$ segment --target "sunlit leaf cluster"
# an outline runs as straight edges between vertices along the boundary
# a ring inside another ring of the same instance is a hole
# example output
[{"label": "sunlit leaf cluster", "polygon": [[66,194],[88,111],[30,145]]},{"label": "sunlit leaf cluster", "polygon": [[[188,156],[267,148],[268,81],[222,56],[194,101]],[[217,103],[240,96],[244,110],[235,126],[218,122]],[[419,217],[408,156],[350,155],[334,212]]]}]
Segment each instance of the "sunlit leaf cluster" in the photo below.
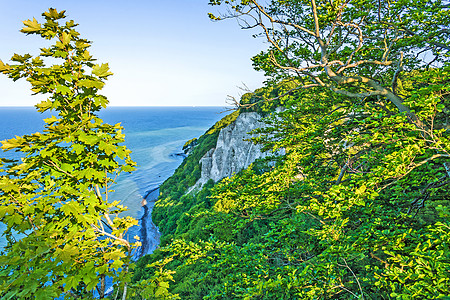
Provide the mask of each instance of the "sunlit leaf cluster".
[{"label": "sunlit leaf cluster", "polygon": [[[269,45],[267,50],[253,58],[256,69],[264,71],[268,77],[267,86],[243,96],[239,104],[241,114],[251,109],[265,116],[266,127],[258,130],[254,141],[279,155],[256,161],[247,169],[214,185],[210,183],[199,194],[189,193],[176,197],[163,192],[155,207],[155,220],[163,233],[161,249],[139,261],[135,282],[153,276],[155,269],[145,264],[165,261],[164,270],[174,272],[169,290],[184,299],[448,299],[450,271],[449,255],[450,121],[448,46],[448,4],[440,1],[264,1],[210,1],[210,4],[229,8],[223,16],[211,16],[214,20],[234,18],[246,29],[261,30],[256,35],[265,38]],[[178,221],[169,223],[158,216],[167,216]],[[200,142],[190,148],[203,147]]]},{"label": "sunlit leaf cluster", "polygon": [[94,289],[102,299],[106,290],[106,277],[112,277],[115,284],[123,288],[130,276],[126,271],[137,243],[133,244],[128,241],[125,234],[130,227],[137,224],[137,219],[118,216],[127,209],[109,193],[118,174],[134,171],[135,163],[129,158],[130,151],[123,145],[124,135],[120,124],[112,125],[104,123],[97,115],[98,111],[107,105],[107,98],[99,93],[111,73],[107,64],[97,64],[88,51],[91,42],[81,38],[73,21],[62,22],[66,13],[51,9],[43,14],[44,22],[40,24],[36,19],[24,21],[23,33],[37,35],[51,42],[51,46],[41,49],[39,56],[13,54],[11,65],[0,62],[0,71],[15,81],[24,78],[29,82],[34,93],[47,95],[47,99],[35,105],[39,112],[51,111],[51,117],[46,119],[43,131],[2,141],[2,150],[7,151],[16,151],[21,158],[14,160],[2,160],[0,172],[0,219],[7,227],[4,233],[9,242],[0,255],[0,297],[6,299],[49,299],[63,296],[67,299],[92,298]]}]

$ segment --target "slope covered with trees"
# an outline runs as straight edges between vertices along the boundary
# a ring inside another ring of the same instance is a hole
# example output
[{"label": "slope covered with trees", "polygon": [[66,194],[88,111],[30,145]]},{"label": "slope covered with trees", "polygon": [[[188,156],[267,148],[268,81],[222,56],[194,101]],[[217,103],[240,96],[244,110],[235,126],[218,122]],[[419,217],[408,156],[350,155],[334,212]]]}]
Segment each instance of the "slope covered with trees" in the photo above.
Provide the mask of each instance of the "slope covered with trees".
[{"label": "slope covered with trees", "polygon": [[[212,127],[204,136],[187,144],[190,154],[173,176],[161,188],[161,195],[152,217],[163,233],[161,248],[133,264],[129,263],[132,247],[122,236],[135,220],[109,217],[124,210],[118,203],[107,200],[114,173],[132,171],[134,164],[129,158],[119,126],[104,124],[95,114],[108,103],[98,92],[110,74],[107,64],[95,64],[87,49],[91,43],[80,38],[73,21],[62,23],[64,13],[51,9],[44,14],[43,25],[34,19],[25,21],[24,33],[36,34],[55,43],[41,50],[41,56],[13,55],[13,65],[0,64],[0,71],[14,80],[27,77],[35,93],[49,94],[49,98],[36,106],[40,111],[55,110],[56,116],[46,120],[44,133],[28,135],[3,142],[2,149],[21,151],[24,159],[16,161],[2,160],[0,183],[0,219],[8,226],[6,234],[10,241],[0,257],[0,296],[6,299],[91,298],[94,288],[104,298],[106,276],[113,277],[116,289],[113,297],[146,299],[450,299],[450,120],[448,40],[449,4],[443,1],[416,1],[226,0],[209,0],[210,4],[227,9],[228,15],[210,17],[217,20],[237,17],[240,24],[268,42],[269,48],[253,58],[255,68],[267,74],[266,86],[241,98],[239,110],[249,109],[265,113],[268,126],[258,131],[261,135],[255,140],[269,150],[284,149],[285,154],[257,161],[247,169],[214,185],[211,181],[198,193],[185,194],[200,176],[199,160],[214,144],[219,131],[235,119],[239,111]],[[12,239],[16,231],[26,236],[19,241]],[[47,66],[47,57],[62,63]],[[272,110],[280,104],[286,109],[277,113]]]},{"label": "slope covered with trees", "polygon": [[[449,4],[441,1],[322,1],[283,0],[261,1],[219,1],[209,3],[228,7],[228,15],[211,17],[215,19],[237,18],[242,26],[267,40],[270,48],[253,58],[255,67],[268,75],[267,87],[241,99],[240,109],[255,109],[277,101],[285,107],[285,111],[268,115],[267,122],[270,126],[258,132],[264,134],[256,141],[271,149],[285,148],[286,154],[267,161],[259,161],[240,173],[194,195],[183,196],[157,208],[158,214],[165,212],[168,218],[173,207],[177,207],[178,220],[160,249],[139,261],[134,280],[138,281],[153,275],[156,268],[146,265],[159,263],[159,269],[174,272],[169,291],[184,299],[448,299],[450,292],[450,197],[450,122],[448,43]],[[197,208],[185,204],[186,197],[197,203]]]}]

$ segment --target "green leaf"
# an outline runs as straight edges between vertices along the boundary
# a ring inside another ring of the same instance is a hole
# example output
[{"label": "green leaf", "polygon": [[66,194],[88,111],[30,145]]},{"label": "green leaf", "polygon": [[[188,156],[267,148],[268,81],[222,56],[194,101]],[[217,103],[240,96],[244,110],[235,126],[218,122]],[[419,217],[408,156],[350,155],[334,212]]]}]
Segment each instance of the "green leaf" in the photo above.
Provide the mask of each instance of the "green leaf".
[{"label": "green leaf", "polygon": [[81,206],[76,202],[74,201],[69,201],[69,202],[64,204],[61,208],[62,211],[67,215],[73,214],[71,215],[77,216],[82,210]]},{"label": "green leaf", "polygon": [[88,134],[82,133],[84,134],[80,134],[79,139],[80,141],[92,146],[96,144],[101,139],[96,135]]},{"label": "green leaf", "polygon": [[[436,110],[439,112],[441,112],[445,109],[445,105],[441,104],[439,104],[436,106]],[[1,68],[0,70],[1,72]]]},{"label": "green leaf", "polygon": [[13,214],[15,215],[12,215],[10,220],[15,224],[19,225],[19,223],[20,225],[23,221],[22,217],[18,214]]},{"label": "green leaf", "polygon": [[100,89],[103,88],[104,84],[103,82],[97,80],[91,79],[86,79],[78,81],[78,85],[79,87],[94,88]]},{"label": "green leaf", "polygon": [[95,104],[100,106],[106,108],[106,107],[109,102],[108,100],[105,96],[99,95],[95,97],[94,98]]},{"label": "green leaf", "polygon": [[86,290],[90,291],[93,290],[98,283],[97,280],[99,280],[95,277],[89,277],[90,274],[88,274],[84,276],[84,281],[86,285],[87,285]]},{"label": "green leaf", "polygon": [[117,163],[109,159],[101,159],[103,160],[99,160],[99,164],[105,167],[114,167],[118,164]]},{"label": "green leaf", "polygon": [[57,20],[65,17],[65,10],[63,10],[60,12],[53,8],[51,8],[47,11],[49,12],[44,12],[42,15],[47,18]]},{"label": "green leaf", "polygon": [[44,62],[39,56],[32,59],[32,61],[33,65],[36,66],[44,66]]},{"label": "green leaf", "polygon": [[57,52],[56,50],[52,56],[58,58],[65,58],[63,59],[67,58],[69,53],[66,51],[61,50],[57,50]]},{"label": "green leaf", "polygon": [[97,77],[103,78],[114,74],[111,72],[109,72],[109,64],[107,63],[105,64],[99,65],[95,65],[93,68],[92,74],[95,75],[99,76]]},{"label": "green leaf", "polygon": [[77,40],[75,43],[75,47],[78,49],[84,49],[91,46],[90,45],[90,44],[85,41]]},{"label": "green leaf", "polygon": [[16,136],[16,138],[1,141],[2,144],[1,149],[5,150],[6,151],[14,149],[22,145],[23,145],[24,141],[25,141],[23,138]]},{"label": "green leaf", "polygon": [[44,119],[44,122],[50,125],[54,123],[59,120],[56,116],[52,115],[52,116],[53,117]]},{"label": "green leaf", "polygon": [[66,285],[64,287],[64,291],[66,291],[66,292],[73,288],[76,288],[78,284],[78,281],[75,276],[68,276],[65,281],[66,283]]},{"label": "green leaf", "polygon": [[29,54],[22,55],[16,54],[15,53],[11,59],[13,61],[19,62],[20,63],[24,63],[29,60],[32,56]]},{"label": "green leaf", "polygon": [[116,149],[116,147],[115,146],[110,144],[103,141],[102,140],[99,144],[99,149],[103,151],[108,155],[111,155]]},{"label": "green leaf", "polygon": [[71,89],[69,87],[61,85],[57,85],[55,89],[56,94],[57,93],[60,93],[64,95],[71,93]]},{"label": "green leaf", "polygon": [[119,158],[121,159],[125,159],[125,158],[127,154],[126,148],[122,146],[118,146],[120,147],[117,147],[117,152],[116,152]]},{"label": "green leaf", "polygon": [[90,61],[92,60],[92,56],[90,54],[87,50],[85,50],[82,55],[82,59],[85,61]]},{"label": "green leaf", "polygon": [[75,77],[73,74],[65,74],[60,76],[62,77],[60,78],[63,78],[65,81],[72,82]]},{"label": "green leaf", "polygon": [[366,189],[366,187],[367,186],[364,185],[360,186],[360,187],[356,189],[355,194],[358,195],[363,195]]},{"label": "green leaf", "polygon": [[74,168],[71,164],[66,163],[62,163],[60,167],[63,171],[70,172],[72,172]]},{"label": "green leaf", "polygon": [[10,69],[10,68],[6,63],[5,65],[1,59],[0,62],[0,72],[4,73],[8,73]]},{"label": "green leaf", "polygon": [[71,35],[66,32],[63,32],[61,38],[60,36],[61,41],[63,44],[64,45],[68,45],[70,42],[72,38]]},{"label": "green leaf", "polygon": [[39,112],[43,112],[51,108],[53,104],[53,102],[49,99],[47,100],[45,100],[37,104],[36,105],[36,109],[37,107]]},{"label": "green leaf", "polygon": [[0,206],[0,218],[3,218],[6,214],[10,214],[14,212],[14,210],[12,206]]},{"label": "green leaf", "polygon": [[21,32],[28,34],[35,33],[39,32],[41,30],[41,26],[35,18],[34,17],[32,21],[30,20],[23,21],[23,24],[26,26],[21,29]]},{"label": "green leaf", "polygon": [[72,148],[77,155],[82,154],[80,153],[84,152],[85,149],[83,145],[79,144],[74,144],[73,143]]}]

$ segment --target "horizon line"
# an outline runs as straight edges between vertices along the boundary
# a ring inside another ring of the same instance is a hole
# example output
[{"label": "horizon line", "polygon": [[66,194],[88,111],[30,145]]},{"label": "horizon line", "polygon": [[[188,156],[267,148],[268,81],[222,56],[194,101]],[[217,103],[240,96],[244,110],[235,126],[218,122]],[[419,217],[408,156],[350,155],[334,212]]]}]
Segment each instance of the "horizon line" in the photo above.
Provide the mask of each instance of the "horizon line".
[{"label": "horizon line", "polygon": [[[226,105],[110,105],[105,108],[114,107],[137,107],[135,108],[142,107],[232,107],[234,106]],[[35,108],[35,105],[0,105],[0,108]]]}]

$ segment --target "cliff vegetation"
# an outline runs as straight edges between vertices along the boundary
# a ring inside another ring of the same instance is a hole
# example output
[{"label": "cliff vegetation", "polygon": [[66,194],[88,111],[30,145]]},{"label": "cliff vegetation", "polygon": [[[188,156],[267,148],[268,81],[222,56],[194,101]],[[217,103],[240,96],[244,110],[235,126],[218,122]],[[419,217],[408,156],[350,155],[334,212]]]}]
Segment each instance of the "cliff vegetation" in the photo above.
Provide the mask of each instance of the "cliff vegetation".
[{"label": "cliff vegetation", "polygon": [[[267,49],[252,58],[255,68],[268,76],[265,86],[235,102],[237,111],[225,117],[202,136],[187,143],[185,149],[189,154],[173,176],[162,185],[152,216],[162,234],[160,249],[134,263],[130,254],[138,244],[131,244],[125,239],[128,228],[137,222],[131,218],[109,218],[125,210],[120,204],[107,200],[114,174],[133,171],[134,165],[124,144],[120,125],[105,124],[96,114],[108,101],[98,93],[111,73],[107,64],[96,64],[87,50],[91,43],[80,37],[74,21],[62,22],[66,14],[52,9],[44,13],[44,24],[35,19],[26,21],[21,32],[37,35],[53,43],[34,58],[27,54],[12,56],[12,66],[0,61],[0,71],[12,79],[27,78],[35,93],[48,94],[49,98],[36,105],[38,111],[54,110],[56,116],[45,120],[45,132],[2,141],[2,149],[23,152],[24,159],[10,161],[2,159],[0,165],[0,220],[7,225],[8,245],[0,255],[0,297],[7,299],[42,299],[63,297],[67,299],[92,299],[94,289],[102,299],[106,296],[106,279],[112,277],[115,299],[450,299],[450,81],[449,40],[450,4],[440,0],[345,1],[335,0],[209,0],[210,4],[224,9],[229,13],[220,16],[210,15],[213,20],[237,19],[239,24],[267,42]],[[265,125],[253,131],[252,141],[267,153],[242,170],[217,182],[210,180],[197,189],[191,189],[202,177],[202,158],[218,145],[222,133],[237,125],[239,117],[250,111],[263,116]],[[14,240],[13,232],[25,234],[22,240]]]},{"label": "cliff vegetation", "polygon": [[[138,262],[134,278],[135,282],[152,276],[157,268],[147,265],[158,263],[161,269],[173,272],[173,281],[168,289],[172,296],[184,299],[450,299],[450,197],[450,116],[448,47],[448,5],[440,1],[269,1],[210,1],[211,5],[225,5],[230,10],[226,16],[210,16],[216,20],[237,18],[244,27],[253,30],[268,42],[268,49],[253,57],[255,68],[266,73],[268,79],[265,87],[244,96],[238,104],[240,114],[247,110],[257,111],[266,116],[266,126],[256,131],[258,137],[254,140],[268,150],[284,149],[284,154],[257,160],[246,169],[215,184],[211,181],[198,193],[186,193],[188,185],[178,186],[176,181],[171,182],[172,190],[179,188],[178,195],[169,195],[164,188],[153,215],[164,236],[161,248]],[[199,156],[185,159],[200,170]],[[283,111],[273,112],[278,105],[285,107]],[[180,169],[177,179],[184,178]]]}]

